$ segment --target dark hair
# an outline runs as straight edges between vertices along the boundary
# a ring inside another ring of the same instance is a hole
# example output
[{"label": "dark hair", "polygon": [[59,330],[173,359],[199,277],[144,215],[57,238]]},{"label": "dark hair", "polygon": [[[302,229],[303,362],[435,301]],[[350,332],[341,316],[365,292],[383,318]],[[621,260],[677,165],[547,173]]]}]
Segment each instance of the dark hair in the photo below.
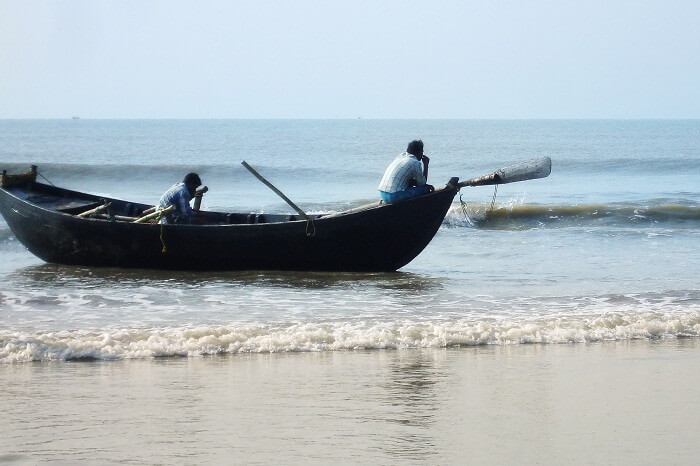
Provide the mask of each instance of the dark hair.
[{"label": "dark hair", "polygon": [[423,153],[424,144],[423,144],[422,140],[414,140],[409,143],[406,151],[409,153],[413,155],[418,155]]},{"label": "dark hair", "polygon": [[201,186],[202,183],[200,178],[198,174],[194,173],[188,173],[185,177],[183,181],[186,185],[190,185],[191,184],[195,185],[196,187]]}]

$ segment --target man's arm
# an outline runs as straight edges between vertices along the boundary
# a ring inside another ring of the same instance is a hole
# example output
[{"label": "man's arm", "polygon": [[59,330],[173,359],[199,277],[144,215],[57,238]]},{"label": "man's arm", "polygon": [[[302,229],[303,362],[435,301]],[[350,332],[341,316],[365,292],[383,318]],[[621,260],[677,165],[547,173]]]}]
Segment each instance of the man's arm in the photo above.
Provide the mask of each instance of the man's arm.
[{"label": "man's arm", "polygon": [[423,164],[423,175],[427,184],[428,175],[428,171],[430,159],[426,156],[424,154],[422,158]]}]

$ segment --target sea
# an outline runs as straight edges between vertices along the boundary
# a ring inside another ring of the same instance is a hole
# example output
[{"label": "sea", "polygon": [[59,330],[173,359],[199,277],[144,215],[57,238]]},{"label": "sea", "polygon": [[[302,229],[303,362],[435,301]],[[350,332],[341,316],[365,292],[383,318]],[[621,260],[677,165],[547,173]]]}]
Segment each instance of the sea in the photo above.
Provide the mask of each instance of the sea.
[{"label": "sea", "polygon": [[0,120],[0,168],[15,173],[37,164],[40,181],[76,190],[152,204],[187,172],[197,172],[209,188],[201,208],[229,212],[284,213],[292,209],[240,165],[246,161],[308,213],[336,212],[378,201],[377,186],[386,166],[414,139],[422,139],[430,160],[429,183],[439,187],[456,175],[464,180],[543,155],[553,159],[550,177],[504,185],[462,188],[432,242],[416,259],[395,273],[350,273],[269,271],[197,272],[94,268],[48,264],[29,253],[0,219],[0,463],[35,464],[263,464],[292,463],[412,464],[613,463],[632,459],[641,464],[693,462],[700,404],[700,120]]}]

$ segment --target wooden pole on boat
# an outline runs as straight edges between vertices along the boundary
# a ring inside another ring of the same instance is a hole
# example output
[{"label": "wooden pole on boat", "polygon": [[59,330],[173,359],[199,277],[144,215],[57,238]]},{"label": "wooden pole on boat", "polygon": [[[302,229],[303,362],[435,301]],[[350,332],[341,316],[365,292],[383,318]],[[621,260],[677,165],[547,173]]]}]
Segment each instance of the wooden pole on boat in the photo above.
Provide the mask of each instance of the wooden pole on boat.
[{"label": "wooden pole on boat", "polygon": [[141,216],[143,216],[151,214],[156,211],[157,207],[158,206],[152,206],[145,210],[141,213]]},{"label": "wooden pole on boat", "polygon": [[159,217],[168,213],[173,210],[174,206],[170,205],[170,206],[139,218],[134,221],[133,223],[143,223],[148,221]]},{"label": "wooden pole on boat", "polygon": [[242,161],[242,165],[247,169],[259,180],[274,192],[286,202],[303,218],[308,221],[311,220],[309,216],[279,190],[273,185],[263,177],[254,169],[248,164],[244,161]]},{"label": "wooden pole on boat", "polygon": [[107,214],[98,213],[97,215],[96,213],[97,218],[120,221],[125,222],[132,222],[137,221],[138,217],[115,215],[111,216]]},{"label": "wooden pole on boat", "polygon": [[93,209],[83,212],[77,215],[79,217],[87,217],[91,215],[100,213],[105,210],[109,208],[110,204],[110,203],[106,202],[106,203]]}]

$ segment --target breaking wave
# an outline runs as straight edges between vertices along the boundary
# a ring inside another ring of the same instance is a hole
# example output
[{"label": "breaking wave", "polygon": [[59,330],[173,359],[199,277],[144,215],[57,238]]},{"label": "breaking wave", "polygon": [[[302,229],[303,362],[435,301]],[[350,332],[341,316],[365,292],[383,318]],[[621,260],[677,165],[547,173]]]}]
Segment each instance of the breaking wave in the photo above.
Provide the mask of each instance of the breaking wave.
[{"label": "breaking wave", "polygon": [[[223,164],[216,164],[196,162],[184,164],[153,165],[150,159],[145,159],[145,164],[114,164],[42,163],[37,167],[40,174],[39,181],[43,181],[42,175],[55,184],[67,188],[74,182],[89,180],[141,181],[151,183],[155,180],[180,180],[185,172],[196,171],[206,181],[216,180],[226,184],[234,180],[238,183],[258,183],[236,159]],[[330,179],[362,179],[368,177],[376,178],[378,175],[374,172],[352,169],[342,170],[319,167],[305,167],[303,171],[295,167],[289,168],[260,164],[254,164],[257,169],[272,179],[281,180],[315,181]],[[29,170],[30,164],[0,162],[0,166],[12,173],[22,173]]]},{"label": "breaking wave", "polygon": [[700,336],[700,312],[679,314],[650,313],[636,314],[613,313],[596,316],[563,317],[525,320],[459,320],[440,322],[405,321],[401,322],[329,322],[325,323],[253,324],[207,327],[206,326],[156,329],[72,330],[33,333],[21,332],[0,332],[0,363],[60,360],[100,360],[141,359],[163,357],[187,357],[221,354],[369,350],[428,348],[443,348],[485,345],[585,343],[609,341],[691,338]]},{"label": "breaking wave", "polygon": [[454,203],[447,215],[444,224],[455,227],[465,226],[489,228],[546,227],[560,227],[589,225],[606,226],[648,226],[675,222],[687,224],[690,229],[700,226],[700,206],[686,203],[667,203],[663,201],[650,205],[612,204],[552,205],[507,204],[497,205],[492,209],[490,204],[481,204],[467,203],[463,209],[460,203]]}]

